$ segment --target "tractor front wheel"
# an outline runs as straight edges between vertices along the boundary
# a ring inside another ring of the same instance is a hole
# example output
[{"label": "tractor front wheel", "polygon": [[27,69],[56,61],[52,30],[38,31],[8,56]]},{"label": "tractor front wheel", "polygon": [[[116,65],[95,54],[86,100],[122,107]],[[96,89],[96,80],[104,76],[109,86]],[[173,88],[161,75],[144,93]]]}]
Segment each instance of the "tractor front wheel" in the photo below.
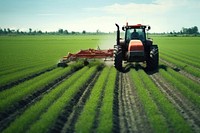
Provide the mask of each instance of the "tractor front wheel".
[{"label": "tractor front wheel", "polygon": [[114,64],[115,68],[119,71],[122,71],[122,51],[121,46],[117,45],[115,45],[114,48]]}]

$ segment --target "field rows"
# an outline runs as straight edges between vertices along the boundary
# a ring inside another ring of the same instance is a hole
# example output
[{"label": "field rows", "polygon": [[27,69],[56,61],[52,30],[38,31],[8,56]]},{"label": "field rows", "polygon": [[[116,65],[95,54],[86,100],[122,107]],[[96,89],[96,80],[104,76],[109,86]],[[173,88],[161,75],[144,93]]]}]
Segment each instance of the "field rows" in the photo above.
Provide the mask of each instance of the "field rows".
[{"label": "field rows", "polygon": [[[53,55],[49,55],[49,59],[46,58],[47,56],[40,54],[33,56],[39,60],[35,60],[31,57],[23,58],[19,55],[19,60],[12,59],[12,53],[6,57],[14,63],[4,61],[5,64],[1,64],[0,71],[0,132],[19,132],[63,132],[120,132],[157,133],[164,132],[169,133],[173,132],[180,133],[200,132],[200,70],[200,65],[199,61],[200,57],[188,52],[188,47],[180,47],[176,45],[171,45],[175,40],[168,38],[157,38],[158,44],[162,44],[163,39],[170,45],[163,45],[159,46],[160,50],[160,59],[158,71],[150,72],[146,72],[144,68],[139,64],[123,64],[127,71],[123,72],[119,72],[111,65],[106,65],[97,61],[91,61],[88,66],[83,66],[83,61],[71,63],[66,68],[58,68],[50,61],[56,54],[51,51]],[[97,40],[85,37],[85,40],[72,38],[72,43],[90,43],[97,42]],[[52,40],[44,37],[45,43],[50,44],[49,47],[55,48],[50,42],[62,43],[62,39],[67,40],[63,36],[57,40]],[[33,39],[38,43],[42,40],[29,37],[29,41]],[[199,52],[193,47],[190,47],[194,54]],[[182,38],[184,42],[189,42],[189,38]],[[32,48],[24,44],[25,49],[29,50]],[[8,39],[8,44],[17,42]],[[47,52],[46,45],[41,49]],[[64,45],[58,48],[61,52]],[[18,47],[8,47],[12,50]],[[28,52],[18,54],[28,55]],[[17,62],[23,63],[20,67]],[[186,43],[182,43],[183,46],[187,46]],[[33,61],[29,66],[29,60]],[[18,43],[23,42],[20,39]],[[194,38],[196,41],[198,38]]]},{"label": "field rows", "polygon": [[[87,67],[82,66],[72,69],[79,64],[69,66],[66,68],[57,68],[37,76],[32,79],[23,82],[18,85],[12,87],[1,91],[0,94],[1,100],[0,105],[1,113],[1,131],[4,132],[85,132],[115,132],[113,131],[127,132],[200,132],[200,122],[199,113],[200,107],[199,99],[200,91],[200,85],[194,81],[187,78],[173,69],[169,68],[166,69],[160,68],[159,73],[149,74],[144,71],[141,66],[136,66],[130,65],[130,71],[126,73],[117,72],[113,67],[106,67],[99,69],[98,64],[94,64]],[[31,96],[40,89],[44,88],[46,86],[46,89],[37,96],[23,105],[22,103],[23,99],[26,99]],[[64,77],[58,81],[60,82],[54,82],[57,78]],[[49,86],[45,85],[47,84],[53,82],[52,85]],[[31,83],[32,87],[26,87]],[[9,112],[8,115],[4,113]],[[21,106],[17,105],[22,104]]]}]

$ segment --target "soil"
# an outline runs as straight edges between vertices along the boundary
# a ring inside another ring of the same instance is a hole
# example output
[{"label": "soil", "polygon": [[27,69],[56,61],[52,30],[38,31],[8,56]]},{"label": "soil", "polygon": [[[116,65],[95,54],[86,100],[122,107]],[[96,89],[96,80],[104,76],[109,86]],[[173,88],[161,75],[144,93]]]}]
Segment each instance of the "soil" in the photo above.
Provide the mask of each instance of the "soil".
[{"label": "soil", "polygon": [[5,85],[1,86],[0,87],[0,91],[11,88],[12,87],[24,82],[38,76],[50,71],[51,71],[56,68],[58,67],[52,67],[50,68],[37,73],[35,73],[26,77],[19,79],[15,81],[13,81]]},{"label": "soil", "polygon": [[168,66],[169,67],[170,67],[181,74],[190,79],[200,84],[200,78],[196,77],[185,71],[180,68],[178,68],[178,67],[171,63],[166,61],[167,60],[160,59],[159,58],[160,62],[162,62]]},{"label": "soil", "polygon": [[119,131],[122,132],[137,132],[139,133],[144,132],[142,133],[147,132],[149,133],[152,132],[149,122],[148,122],[146,114],[145,114],[143,106],[140,101],[136,92],[134,85],[130,80],[128,73],[121,73],[120,71],[119,76],[119,80],[118,97],[119,103],[118,107],[119,115]]},{"label": "soil", "polygon": [[[134,83],[131,79],[129,74],[130,69],[136,69],[131,65],[126,63],[125,72],[118,72],[114,91],[113,110],[113,132],[126,132],[130,133],[134,132],[139,133],[152,133],[153,131],[149,122],[143,106],[137,93]],[[200,109],[198,108],[186,98],[173,86],[168,82],[157,72],[148,73],[149,77],[150,77],[165,96],[174,106],[174,107],[184,119],[190,126],[194,132],[200,132]],[[91,76],[90,82],[81,87],[79,91],[72,99],[68,105],[64,109],[61,113],[53,126],[49,130],[49,132],[70,132],[68,133],[74,132],[75,125],[86,102],[90,95],[92,89],[100,74],[100,70],[98,72]],[[19,102],[4,112],[0,112],[0,132],[4,129],[18,116],[24,112],[24,110],[31,106],[34,103],[41,99],[44,94],[49,92],[66,79],[70,77],[73,72],[69,74],[64,76],[57,79],[53,82],[35,92],[29,96]],[[160,59],[166,66],[160,66],[163,67],[170,67],[172,68],[181,74],[198,83],[200,83],[200,79],[178,68],[172,64],[164,60]],[[25,81],[40,75],[46,72],[54,69],[53,67],[51,70],[47,70],[42,73],[40,73],[26,79],[22,79],[15,83],[11,84],[6,87],[0,87],[0,90],[7,89],[15,85],[25,82]],[[97,110],[96,119],[93,125],[93,133],[98,125],[98,115],[99,109],[102,103],[103,96],[102,94]],[[112,60],[105,65],[113,65]],[[142,70],[145,67],[141,67]]]},{"label": "soil", "polygon": [[165,94],[169,101],[174,105],[177,110],[189,124],[192,128],[194,132],[199,132],[200,130],[200,110],[193,104],[189,101],[177,90],[164,79],[162,77],[159,73],[154,73],[156,74],[149,75],[150,77],[164,94]]},{"label": "soil", "polygon": [[72,75],[73,71],[72,72],[61,77],[48,84],[44,87],[35,92],[21,100],[9,108],[5,111],[4,112],[0,112],[0,131],[1,131],[9,125],[9,123],[13,121],[16,117],[24,112],[24,110],[42,98],[45,93],[47,93],[53,89],[61,83],[66,79],[70,77]]},{"label": "soil", "polygon": [[69,133],[74,132],[75,124],[79,116],[81,111],[82,111],[87,99],[88,99],[89,96],[92,88],[94,85],[100,74],[100,72],[98,72],[94,74],[89,81],[91,82],[89,83],[84,85],[71,101],[69,105],[67,105],[60,115],[56,121],[54,125],[50,130],[50,132],[54,133],[55,132],[63,132],[61,133],[67,132]]}]

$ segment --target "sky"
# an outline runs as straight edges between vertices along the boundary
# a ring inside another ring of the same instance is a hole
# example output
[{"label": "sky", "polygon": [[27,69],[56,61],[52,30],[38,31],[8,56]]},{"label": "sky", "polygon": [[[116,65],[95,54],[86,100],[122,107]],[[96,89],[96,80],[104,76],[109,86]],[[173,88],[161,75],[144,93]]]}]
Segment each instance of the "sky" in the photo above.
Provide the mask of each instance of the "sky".
[{"label": "sky", "polygon": [[117,23],[121,26],[125,25],[127,21],[130,24],[140,24],[151,25],[151,33],[158,32],[163,32],[180,31],[183,27],[188,28],[196,26],[200,29],[200,0],[0,0],[0,28],[5,28],[18,29],[21,31],[28,31],[29,27],[34,30],[51,31],[57,31],[61,28],[70,31],[77,31],[81,32],[84,30],[87,32],[95,32],[99,30],[103,32],[112,32],[116,30],[115,23]]}]

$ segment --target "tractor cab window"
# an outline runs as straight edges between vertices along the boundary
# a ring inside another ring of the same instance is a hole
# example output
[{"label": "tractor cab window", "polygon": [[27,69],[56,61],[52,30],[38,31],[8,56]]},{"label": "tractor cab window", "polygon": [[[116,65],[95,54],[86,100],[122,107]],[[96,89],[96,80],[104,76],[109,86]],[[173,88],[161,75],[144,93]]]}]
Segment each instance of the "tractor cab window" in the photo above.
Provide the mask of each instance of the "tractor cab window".
[{"label": "tractor cab window", "polygon": [[131,39],[132,40],[141,40],[143,43],[145,40],[145,35],[143,30],[145,29],[127,29],[126,36],[127,43],[129,43]]}]

